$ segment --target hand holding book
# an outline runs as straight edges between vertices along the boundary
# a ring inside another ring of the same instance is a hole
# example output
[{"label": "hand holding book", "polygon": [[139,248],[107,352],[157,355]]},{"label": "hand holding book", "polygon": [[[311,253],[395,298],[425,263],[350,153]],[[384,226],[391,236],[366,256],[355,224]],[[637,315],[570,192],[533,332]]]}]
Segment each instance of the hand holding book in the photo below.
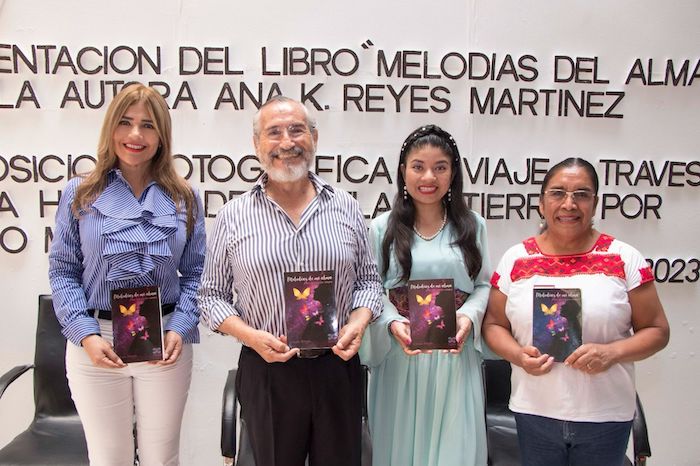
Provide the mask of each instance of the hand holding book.
[{"label": "hand holding book", "polygon": [[617,352],[612,349],[612,345],[608,344],[601,344],[590,343],[579,346],[564,362],[565,364],[589,374],[594,374],[606,371],[609,367],[618,362],[619,356]]},{"label": "hand holding book", "polygon": [[410,323],[396,320],[391,323],[389,328],[391,333],[396,339],[402,348],[404,352],[408,355],[413,355],[420,354],[422,351],[418,349],[411,349],[411,344]]},{"label": "hand holding book", "polygon": [[85,338],[81,341],[81,345],[91,360],[94,366],[113,369],[127,366],[115,352],[111,344],[99,335],[93,334]]},{"label": "hand holding book", "polygon": [[543,375],[551,371],[555,360],[554,357],[547,354],[542,354],[539,349],[533,346],[523,346],[517,358],[514,363],[525,370],[529,375]]},{"label": "hand holding book", "polygon": [[453,354],[457,354],[461,352],[465,342],[467,338],[471,332],[473,325],[471,319],[467,316],[463,314],[457,314],[456,318],[457,324],[457,330],[456,339],[458,347],[455,349],[446,350]]},{"label": "hand holding book", "polygon": [[300,349],[290,347],[286,336],[276,337],[267,331],[255,329],[247,324],[239,316],[231,316],[225,322],[230,321],[228,327],[235,327],[226,332],[238,338],[246,346],[250,347],[255,351],[268,363],[279,362],[285,362],[293,357],[298,355]]},{"label": "hand holding book", "polygon": [[164,347],[163,360],[151,361],[148,363],[160,365],[171,365],[177,361],[182,351],[182,338],[176,331],[166,331],[164,339]]},{"label": "hand holding book", "polygon": [[338,333],[338,342],[332,347],[332,351],[338,356],[347,361],[353,357],[357,352],[361,344],[364,332],[372,317],[372,313],[368,308],[360,307],[351,312],[348,322],[342,327]]},{"label": "hand holding book", "polygon": [[[411,349],[411,342],[410,323],[396,320],[389,325],[389,330],[400,345],[405,353],[410,356],[422,353],[431,354],[432,350]],[[461,353],[462,349],[467,338],[471,332],[473,325],[471,319],[465,315],[457,314],[457,335],[456,333],[457,348],[442,350],[444,353],[457,354]]]}]

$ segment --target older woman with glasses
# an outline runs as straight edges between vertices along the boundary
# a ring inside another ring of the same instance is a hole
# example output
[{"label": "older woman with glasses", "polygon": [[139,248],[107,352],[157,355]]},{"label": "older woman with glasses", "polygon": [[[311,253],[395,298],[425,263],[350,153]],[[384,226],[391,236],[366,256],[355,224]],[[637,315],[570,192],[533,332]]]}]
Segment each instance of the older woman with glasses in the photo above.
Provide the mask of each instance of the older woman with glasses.
[{"label": "older woman with glasses", "polygon": [[551,167],[543,181],[539,209],[544,221],[541,233],[512,247],[504,254],[491,281],[493,287],[483,325],[483,336],[493,350],[511,363],[513,368],[510,407],[515,413],[523,466],[564,466],[575,465],[620,466],[623,461],[635,408],[634,362],[648,357],[665,347],[669,339],[669,326],[655,288],[653,275],[644,258],[636,249],[593,228],[593,217],[598,200],[598,178],[593,166],[583,159],[569,158]]}]

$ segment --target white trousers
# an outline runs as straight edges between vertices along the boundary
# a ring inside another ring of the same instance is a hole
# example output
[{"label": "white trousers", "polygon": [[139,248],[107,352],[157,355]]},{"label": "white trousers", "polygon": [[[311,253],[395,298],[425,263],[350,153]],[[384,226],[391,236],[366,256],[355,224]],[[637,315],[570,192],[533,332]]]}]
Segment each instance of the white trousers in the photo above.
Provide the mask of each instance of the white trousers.
[{"label": "white trousers", "polygon": [[[144,466],[177,466],[179,462],[179,444],[181,423],[191,379],[192,359],[192,345],[186,343],[177,362],[168,366],[160,366],[147,363],[131,363],[121,369],[107,369],[94,366],[83,348],[68,342],[66,349],[66,369],[71,393],[85,432],[91,466],[134,466],[134,446],[133,423],[135,419],[136,424],[139,465]],[[103,338],[112,341],[111,321],[99,320]]]}]

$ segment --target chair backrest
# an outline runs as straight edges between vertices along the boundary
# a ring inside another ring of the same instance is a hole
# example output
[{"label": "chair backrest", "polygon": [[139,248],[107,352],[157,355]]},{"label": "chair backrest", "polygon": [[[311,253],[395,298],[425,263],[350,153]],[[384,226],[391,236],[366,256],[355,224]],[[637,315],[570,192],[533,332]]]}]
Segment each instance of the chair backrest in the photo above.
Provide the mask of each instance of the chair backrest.
[{"label": "chair backrest", "polygon": [[61,328],[54,311],[51,295],[40,295],[36,335],[34,380],[35,418],[50,416],[63,416],[76,415],[76,409],[71,397],[66,376],[65,360],[66,340],[61,332]]},{"label": "chair backrest", "polygon": [[511,385],[510,381],[511,373],[511,366],[509,362],[505,360],[484,360],[484,381],[486,389],[486,404],[491,406],[498,405],[508,405],[511,391]]}]

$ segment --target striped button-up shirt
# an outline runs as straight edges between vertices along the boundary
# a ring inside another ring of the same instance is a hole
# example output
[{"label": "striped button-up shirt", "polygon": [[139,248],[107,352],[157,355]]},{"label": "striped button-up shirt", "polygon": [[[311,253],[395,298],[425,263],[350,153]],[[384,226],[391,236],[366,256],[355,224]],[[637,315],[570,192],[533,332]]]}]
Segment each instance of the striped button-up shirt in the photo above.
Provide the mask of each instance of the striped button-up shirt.
[{"label": "striped button-up shirt", "polygon": [[237,199],[228,202],[218,213],[214,230],[210,237],[198,299],[203,322],[215,331],[228,316],[239,316],[247,324],[257,329],[267,331],[276,336],[286,334],[284,303],[284,272],[335,270],[335,298],[340,328],[345,324],[351,311],[359,307],[368,307],[376,319],[382,308],[382,287],[368,244],[367,231],[359,205],[347,192],[332,187],[312,173],[308,174],[317,194],[303,212],[297,226],[280,206],[265,194],[267,176],[263,175],[253,189]]}]

